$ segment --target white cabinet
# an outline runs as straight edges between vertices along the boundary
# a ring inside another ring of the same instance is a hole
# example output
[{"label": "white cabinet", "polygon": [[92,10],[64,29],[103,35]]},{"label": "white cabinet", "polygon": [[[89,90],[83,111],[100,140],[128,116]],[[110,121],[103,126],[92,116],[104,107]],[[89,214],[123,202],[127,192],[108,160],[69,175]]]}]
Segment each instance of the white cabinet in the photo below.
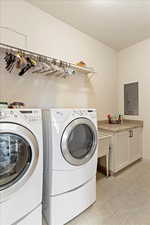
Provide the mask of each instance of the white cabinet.
[{"label": "white cabinet", "polygon": [[123,168],[127,166],[129,162],[129,156],[130,152],[129,154],[130,149],[128,148],[130,148],[129,143],[129,135],[128,131],[124,131],[124,132],[117,133],[115,136],[115,140],[114,145],[112,151],[114,151],[115,155],[114,153],[114,167],[115,171],[118,171]]},{"label": "white cabinet", "polygon": [[130,163],[131,163],[142,157],[142,129],[140,128],[135,129],[129,130],[129,137],[131,138],[129,138],[130,154]]},{"label": "white cabinet", "polygon": [[110,170],[114,173],[115,173],[129,165],[139,159],[142,158],[142,128],[136,128],[132,129],[129,129],[129,130],[111,133],[112,135],[111,145],[110,160]]}]

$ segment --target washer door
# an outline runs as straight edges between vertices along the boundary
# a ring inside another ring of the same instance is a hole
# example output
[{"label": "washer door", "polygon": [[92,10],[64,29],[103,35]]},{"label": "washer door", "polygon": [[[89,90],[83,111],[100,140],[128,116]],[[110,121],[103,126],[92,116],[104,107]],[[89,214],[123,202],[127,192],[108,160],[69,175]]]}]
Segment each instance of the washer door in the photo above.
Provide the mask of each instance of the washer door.
[{"label": "washer door", "polygon": [[27,180],[30,177],[34,170],[38,160],[38,145],[35,136],[27,129],[19,125],[11,123],[0,123],[0,190],[6,191],[7,188],[7,195],[9,190],[14,191],[22,186]]},{"label": "washer door", "polygon": [[92,157],[95,152],[97,145],[97,133],[95,125],[88,119],[84,118],[80,118],[73,120],[65,129],[62,136],[61,143],[61,147],[63,156],[66,160],[68,162],[73,165],[78,166],[82,165],[88,162]]}]

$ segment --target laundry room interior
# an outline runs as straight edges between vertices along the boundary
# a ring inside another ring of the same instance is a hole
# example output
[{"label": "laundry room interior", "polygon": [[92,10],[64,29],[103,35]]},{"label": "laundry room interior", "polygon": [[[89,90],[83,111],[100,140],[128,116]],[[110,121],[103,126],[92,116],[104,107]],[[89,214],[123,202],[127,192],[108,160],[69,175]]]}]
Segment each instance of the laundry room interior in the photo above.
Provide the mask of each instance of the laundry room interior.
[{"label": "laundry room interior", "polygon": [[0,225],[150,225],[150,131],[150,79],[149,74],[150,42],[150,0],[120,0],[44,0],[0,0]]}]

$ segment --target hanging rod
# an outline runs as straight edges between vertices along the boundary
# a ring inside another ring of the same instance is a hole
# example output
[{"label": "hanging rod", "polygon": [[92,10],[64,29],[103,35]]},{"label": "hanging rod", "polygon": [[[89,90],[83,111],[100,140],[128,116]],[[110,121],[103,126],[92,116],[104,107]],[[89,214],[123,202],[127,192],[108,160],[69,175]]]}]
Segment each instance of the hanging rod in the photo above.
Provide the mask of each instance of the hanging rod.
[{"label": "hanging rod", "polygon": [[[0,43],[0,47],[1,46],[5,48],[14,49],[14,50],[23,52],[30,55],[37,56],[44,58],[46,58],[51,60],[55,59],[54,60],[58,61],[58,59],[54,58],[48,56],[33,52],[34,51],[24,50],[26,49],[16,47],[2,43]],[[64,62],[66,61],[60,60]],[[72,65],[74,64],[69,63]]]},{"label": "hanging rod", "polygon": [[11,49],[18,51],[23,52],[30,55],[38,57],[45,58],[48,60],[48,59],[51,60],[55,60],[56,62],[60,61],[59,62],[61,61],[66,64],[69,64],[69,66],[75,69],[80,72],[87,73],[87,74],[90,73],[95,73],[95,72],[92,68],[77,66],[75,64],[66,62],[66,61],[61,60],[51,57],[37,53],[36,53],[32,51],[27,50],[20,48],[16,47],[6,44],[0,42],[0,45],[2,48]]}]

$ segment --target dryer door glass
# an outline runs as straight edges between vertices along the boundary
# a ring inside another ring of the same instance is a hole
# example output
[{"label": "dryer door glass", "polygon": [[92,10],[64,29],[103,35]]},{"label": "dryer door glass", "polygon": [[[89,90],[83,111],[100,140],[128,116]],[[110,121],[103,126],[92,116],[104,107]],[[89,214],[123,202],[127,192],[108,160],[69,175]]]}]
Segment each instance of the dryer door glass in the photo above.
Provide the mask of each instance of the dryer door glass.
[{"label": "dryer door glass", "polygon": [[97,133],[95,125],[89,119],[85,118],[80,118],[73,120],[65,129],[62,136],[61,143],[62,154],[66,161],[73,165],[78,166],[82,165],[86,163],[91,159],[95,152],[97,145]]},{"label": "dryer door glass", "polygon": [[77,125],[71,132],[69,137],[68,138],[68,148],[70,152],[70,153],[74,158],[81,159],[87,156],[91,150],[93,143],[93,139],[94,139],[93,135],[94,135],[92,131],[87,125],[81,124],[82,125]]},{"label": "dryer door glass", "polygon": [[17,180],[21,178],[28,168],[30,164],[32,156],[32,153],[31,148],[28,142],[22,137],[18,135],[10,133],[1,133],[0,136],[0,190],[8,187],[16,182],[17,182]]}]

